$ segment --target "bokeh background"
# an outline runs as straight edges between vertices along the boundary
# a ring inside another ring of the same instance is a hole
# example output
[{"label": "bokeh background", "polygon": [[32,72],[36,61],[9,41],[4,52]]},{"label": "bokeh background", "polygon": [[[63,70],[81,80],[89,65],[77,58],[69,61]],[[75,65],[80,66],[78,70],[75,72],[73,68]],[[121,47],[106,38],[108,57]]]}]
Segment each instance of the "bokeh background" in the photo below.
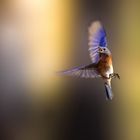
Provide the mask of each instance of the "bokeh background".
[{"label": "bokeh background", "polygon": [[[140,38],[140,1],[138,0],[51,0],[0,0],[0,139],[3,140],[140,140],[140,77]],[[100,20],[106,28],[109,47],[113,54],[114,70],[120,74],[121,80],[114,79],[112,84],[113,86],[114,99],[110,102],[106,101],[103,83],[102,79],[83,79],[67,77],[61,77],[56,72],[67,69],[80,65],[91,63],[88,52],[88,31],[87,29],[93,20]]]}]

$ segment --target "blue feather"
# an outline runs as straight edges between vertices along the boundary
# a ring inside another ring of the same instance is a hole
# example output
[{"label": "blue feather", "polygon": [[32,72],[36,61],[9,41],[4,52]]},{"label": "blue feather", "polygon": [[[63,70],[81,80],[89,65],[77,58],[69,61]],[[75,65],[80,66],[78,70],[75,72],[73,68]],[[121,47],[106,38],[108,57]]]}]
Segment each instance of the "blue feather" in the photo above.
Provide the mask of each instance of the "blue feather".
[{"label": "blue feather", "polygon": [[98,21],[94,21],[96,22],[93,22],[89,28],[89,44],[88,42],[89,46],[90,56],[93,63],[96,63],[97,62],[99,57],[98,52],[98,48],[101,47],[107,47],[107,39],[105,30],[101,23]]},{"label": "blue feather", "polygon": [[[99,30],[98,32],[97,30],[97,39],[99,42],[99,46],[103,47],[107,47],[107,44],[106,33],[103,27],[102,26]],[[95,37],[96,37],[96,36],[95,35]]]}]

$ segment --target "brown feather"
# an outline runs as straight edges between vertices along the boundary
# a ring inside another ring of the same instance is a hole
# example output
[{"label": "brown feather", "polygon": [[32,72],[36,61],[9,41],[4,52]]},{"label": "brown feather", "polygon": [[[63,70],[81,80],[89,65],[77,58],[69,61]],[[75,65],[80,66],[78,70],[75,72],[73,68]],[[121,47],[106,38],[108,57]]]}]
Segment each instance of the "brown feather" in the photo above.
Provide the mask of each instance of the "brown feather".
[{"label": "brown feather", "polygon": [[97,70],[100,74],[101,76],[105,77],[106,75],[106,73],[109,69],[112,64],[112,56],[110,55],[104,54],[100,54],[100,59],[98,63],[97,64]]}]

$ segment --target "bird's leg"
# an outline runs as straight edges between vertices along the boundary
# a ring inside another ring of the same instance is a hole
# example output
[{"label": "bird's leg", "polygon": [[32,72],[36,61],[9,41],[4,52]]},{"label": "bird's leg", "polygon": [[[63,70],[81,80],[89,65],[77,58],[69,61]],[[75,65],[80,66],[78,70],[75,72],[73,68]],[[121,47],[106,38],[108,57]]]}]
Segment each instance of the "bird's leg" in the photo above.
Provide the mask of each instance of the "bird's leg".
[{"label": "bird's leg", "polygon": [[109,78],[113,79],[111,78],[116,78],[116,76],[119,80],[120,78],[120,77],[118,73],[113,73],[109,75]]},{"label": "bird's leg", "polygon": [[109,79],[110,78],[112,79],[116,77],[114,73],[113,73],[109,75]]}]

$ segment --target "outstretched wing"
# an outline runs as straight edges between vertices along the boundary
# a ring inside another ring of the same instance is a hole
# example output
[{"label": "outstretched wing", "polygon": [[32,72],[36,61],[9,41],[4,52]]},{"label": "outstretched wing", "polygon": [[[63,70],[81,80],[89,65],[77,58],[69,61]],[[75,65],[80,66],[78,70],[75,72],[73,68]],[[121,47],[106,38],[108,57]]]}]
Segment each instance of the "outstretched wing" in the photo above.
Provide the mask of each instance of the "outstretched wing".
[{"label": "outstretched wing", "polygon": [[88,44],[89,46],[89,50],[91,59],[93,63],[97,63],[99,59],[99,55],[98,50],[99,47],[107,47],[107,43],[106,34],[105,30],[102,25],[99,21],[94,21],[96,22],[93,22],[89,28],[89,38],[88,38],[89,40]]},{"label": "outstretched wing", "polygon": [[68,70],[61,72],[62,74],[70,76],[74,76],[84,78],[94,78],[101,77],[96,70],[95,66],[94,65],[96,64],[91,64],[89,65],[80,67],[74,68],[70,70]]}]

